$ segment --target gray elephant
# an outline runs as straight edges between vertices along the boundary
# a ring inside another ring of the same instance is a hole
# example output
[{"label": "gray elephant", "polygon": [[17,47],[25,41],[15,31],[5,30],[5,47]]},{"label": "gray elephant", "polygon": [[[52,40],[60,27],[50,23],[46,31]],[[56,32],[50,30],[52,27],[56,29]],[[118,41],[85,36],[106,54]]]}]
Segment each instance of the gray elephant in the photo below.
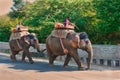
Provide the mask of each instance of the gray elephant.
[{"label": "gray elephant", "polygon": [[32,34],[27,34],[23,36],[18,39],[9,40],[9,44],[12,54],[11,53],[10,57],[12,61],[16,61],[16,55],[21,51],[23,51],[22,58],[23,63],[25,61],[25,57],[27,56],[29,60],[29,61],[31,64],[35,62],[32,60],[31,53],[29,51],[30,46],[35,47],[33,48],[37,49],[38,52],[40,52],[38,39],[37,39],[36,35],[31,33]]},{"label": "gray elephant", "polygon": [[61,40],[57,37],[51,36],[52,35],[48,36],[48,38],[46,40],[46,47],[48,54],[49,60],[49,64],[52,65],[53,65],[54,61],[55,60],[57,56],[67,55],[64,63],[64,67],[68,66],[69,60],[70,62],[71,57],[74,59],[78,66],[78,70],[83,70],[84,68],[83,69],[82,64],[78,56],[78,54],[77,49],[81,49],[86,51],[88,54],[88,61],[86,70],[90,69],[90,66],[92,62],[93,51],[92,46],[87,34],[84,32],[82,32],[78,34],[74,32],[75,33],[72,33],[68,35],[67,36],[66,38],[62,38],[62,41],[64,46],[68,51],[68,53],[64,53],[64,51],[61,46],[60,41]]}]

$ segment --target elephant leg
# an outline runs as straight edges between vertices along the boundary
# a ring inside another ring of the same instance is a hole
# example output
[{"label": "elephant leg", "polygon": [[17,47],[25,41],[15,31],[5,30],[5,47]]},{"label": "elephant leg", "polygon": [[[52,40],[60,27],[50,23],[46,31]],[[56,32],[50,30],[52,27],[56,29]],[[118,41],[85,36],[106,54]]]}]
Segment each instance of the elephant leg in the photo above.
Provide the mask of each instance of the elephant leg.
[{"label": "elephant leg", "polygon": [[32,59],[32,58],[31,56],[29,52],[27,55],[27,56],[29,60],[29,61],[32,65],[34,62]]},{"label": "elephant leg", "polygon": [[26,54],[27,53],[23,52],[22,57],[22,62],[27,62],[25,60]]},{"label": "elephant leg", "polygon": [[78,66],[78,70],[83,70],[82,63],[80,61],[79,56],[78,58],[77,54],[73,54],[75,55],[72,55],[73,59],[74,59]]},{"label": "elephant leg", "polygon": [[55,54],[54,56],[51,50],[48,45],[49,44],[45,44],[48,46],[46,46],[48,55],[49,57],[49,65],[52,66],[53,66],[53,63],[57,56]]},{"label": "elephant leg", "polygon": [[72,57],[68,54],[67,54],[63,67],[67,67],[69,62],[71,58]]},{"label": "elephant leg", "polygon": [[12,51],[12,55],[11,53],[10,57],[12,61],[17,61],[16,58],[16,54],[20,53],[18,52],[20,51]]},{"label": "elephant leg", "polygon": [[53,56],[49,56],[49,65],[52,66],[53,66],[53,63],[57,56],[55,55],[51,55]]},{"label": "elephant leg", "polygon": [[[28,58],[30,63],[33,64],[35,62],[32,60],[31,53],[30,55],[29,50],[24,50],[23,52]],[[24,57],[23,56],[23,58],[24,58]]]},{"label": "elephant leg", "polygon": [[15,55],[11,54],[10,57],[13,62],[17,61]]}]

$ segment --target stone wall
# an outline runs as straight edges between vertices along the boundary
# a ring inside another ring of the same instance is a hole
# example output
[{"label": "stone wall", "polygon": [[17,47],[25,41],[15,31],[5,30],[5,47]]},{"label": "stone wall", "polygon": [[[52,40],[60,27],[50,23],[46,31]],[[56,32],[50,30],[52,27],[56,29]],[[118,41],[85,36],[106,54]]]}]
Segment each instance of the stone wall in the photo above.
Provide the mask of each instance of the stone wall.
[{"label": "stone wall", "polygon": [[[93,64],[102,65],[115,67],[119,67],[120,65],[120,46],[112,45],[93,45]],[[10,52],[10,49],[8,43],[4,42],[0,42],[0,52]],[[79,56],[82,62],[86,63],[88,58],[87,55],[87,53],[85,51],[78,49]],[[64,61],[65,60],[65,56],[60,56],[56,59],[59,60],[63,60]],[[46,49],[45,44],[40,44],[40,48],[43,49],[45,49],[45,47]],[[30,48],[31,53],[32,52],[36,52],[36,50],[32,48]],[[47,58],[47,54],[46,52],[44,57]],[[72,62],[74,62],[73,58],[71,61]]]}]

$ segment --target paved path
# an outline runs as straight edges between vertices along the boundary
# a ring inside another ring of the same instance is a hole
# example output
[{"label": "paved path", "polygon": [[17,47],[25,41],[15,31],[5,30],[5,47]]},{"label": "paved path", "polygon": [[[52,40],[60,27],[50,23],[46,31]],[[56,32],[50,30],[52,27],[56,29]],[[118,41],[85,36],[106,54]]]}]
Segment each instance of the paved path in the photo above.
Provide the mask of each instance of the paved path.
[{"label": "paved path", "polygon": [[34,58],[35,62],[36,63],[32,64],[27,63],[29,62],[23,63],[19,60],[16,62],[11,62],[10,58],[9,60],[9,55],[7,54],[0,53],[0,80],[120,80],[120,69],[114,70],[99,70],[99,69],[97,70],[93,68],[92,70],[86,71],[77,71],[77,67],[75,66],[69,66],[69,68],[63,68],[62,65],[64,63],[56,62],[55,61],[55,66],[50,67],[47,60],[39,59],[35,59]]}]

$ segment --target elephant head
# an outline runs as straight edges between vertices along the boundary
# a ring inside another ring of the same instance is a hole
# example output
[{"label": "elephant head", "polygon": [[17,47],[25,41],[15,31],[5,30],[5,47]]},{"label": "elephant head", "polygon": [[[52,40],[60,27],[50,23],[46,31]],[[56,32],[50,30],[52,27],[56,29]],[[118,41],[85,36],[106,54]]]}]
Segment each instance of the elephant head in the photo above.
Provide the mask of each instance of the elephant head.
[{"label": "elephant head", "polygon": [[33,33],[31,33],[25,36],[25,42],[29,43],[28,44],[36,49],[37,49],[38,53],[39,51],[40,53],[39,42],[35,34]]},{"label": "elephant head", "polygon": [[88,54],[87,68],[88,69],[89,69],[92,62],[93,51],[91,43],[88,37],[87,33],[83,32],[80,33],[76,35],[75,33],[75,35],[71,41],[72,41],[72,44],[74,48],[78,48],[86,51]]}]

